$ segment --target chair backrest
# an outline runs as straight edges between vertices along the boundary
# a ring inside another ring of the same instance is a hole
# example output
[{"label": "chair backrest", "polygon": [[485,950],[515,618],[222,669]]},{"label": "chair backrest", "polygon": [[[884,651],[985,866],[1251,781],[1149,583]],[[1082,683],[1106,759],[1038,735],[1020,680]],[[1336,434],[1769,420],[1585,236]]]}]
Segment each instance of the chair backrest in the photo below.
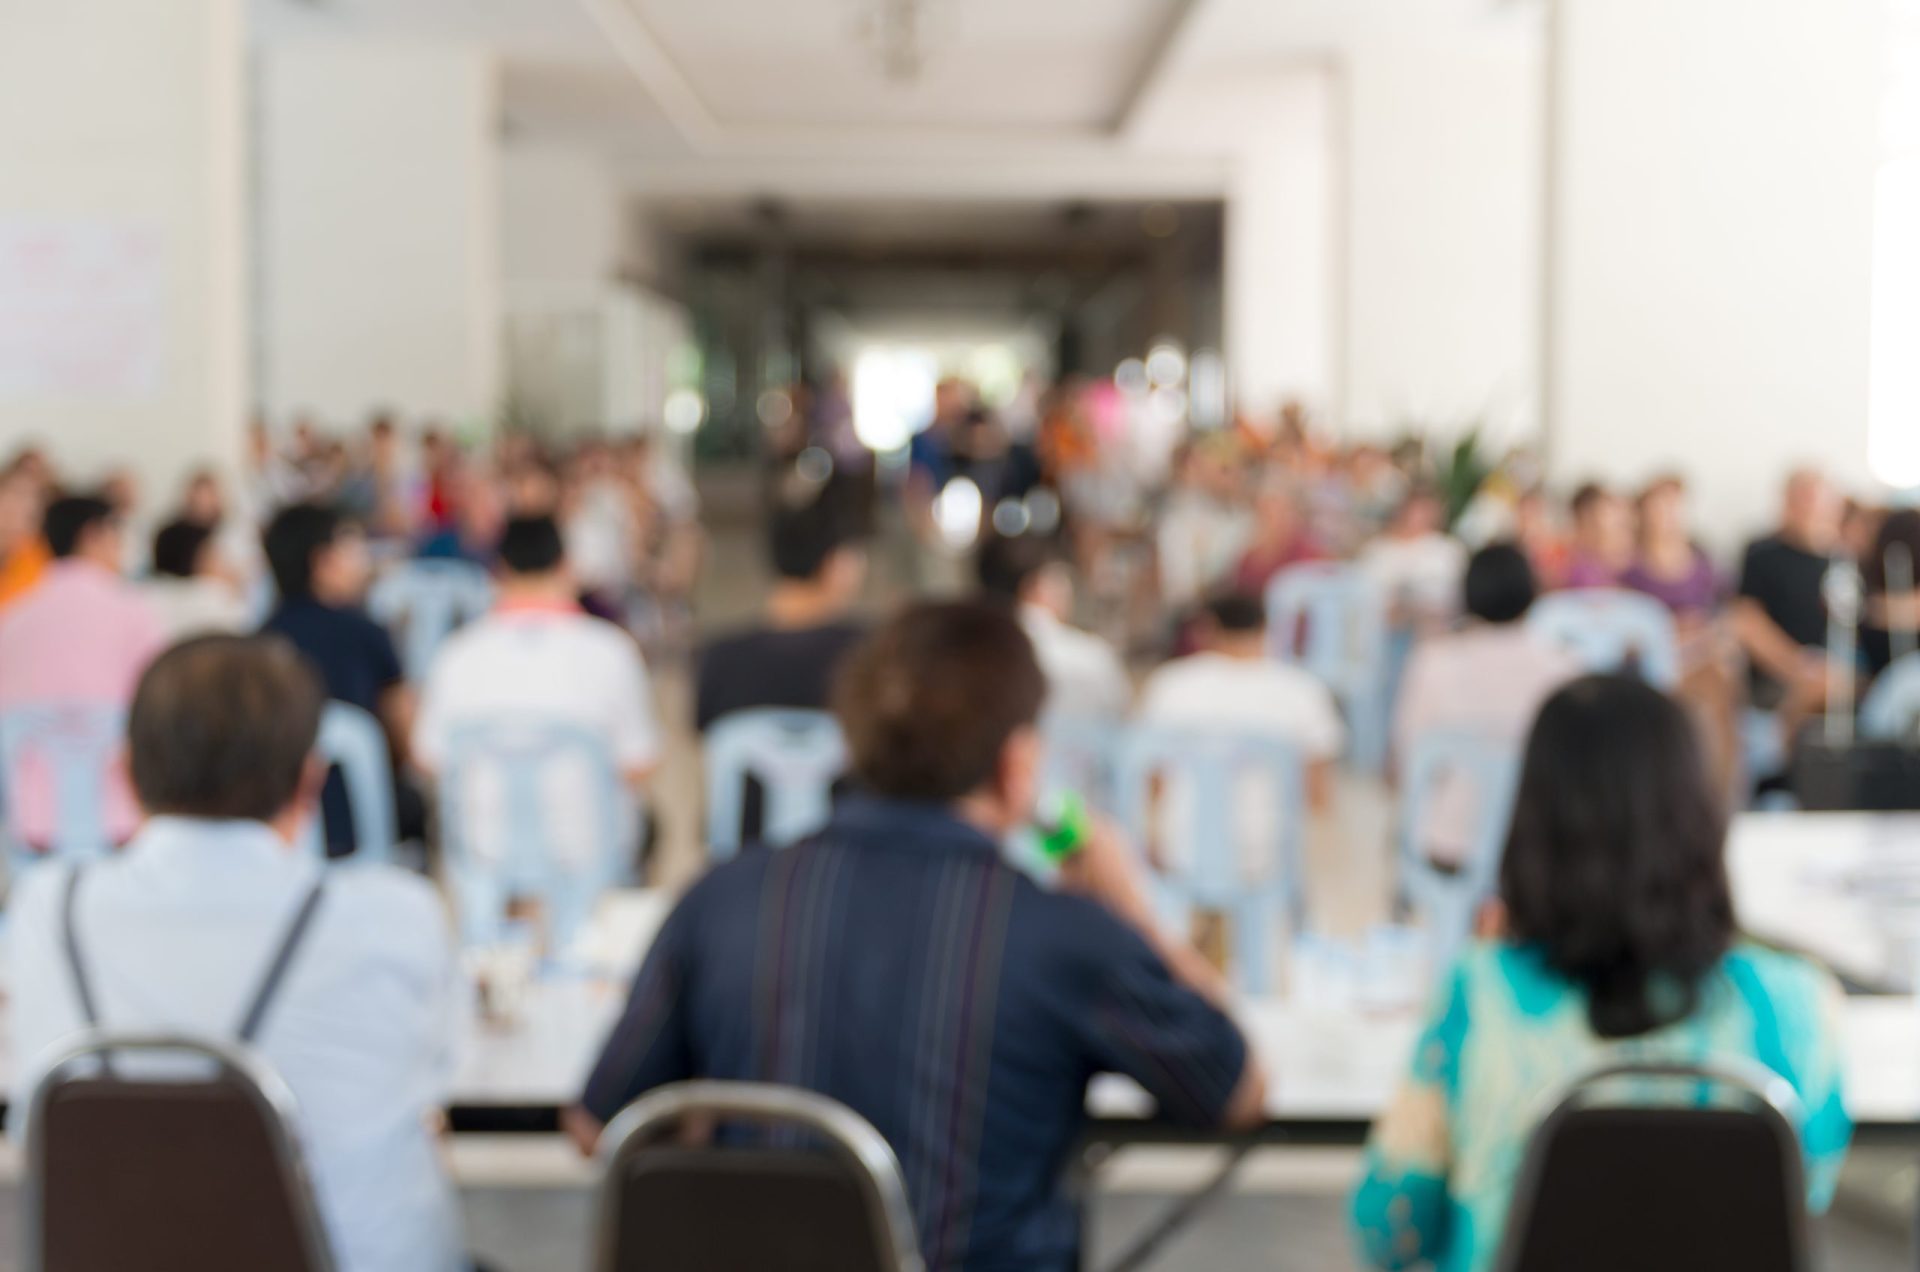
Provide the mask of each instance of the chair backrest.
[{"label": "chair backrest", "polygon": [[1627,589],[1573,589],[1544,596],[1533,606],[1528,618],[1529,628],[1543,638],[1573,654],[1588,672],[1616,672],[1633,664],[1650,684],[1669,690],[1680,682],[1680,663],[1675,625],[1671,613],[1654,598]]},{"label": "chair backrest", "polygon": [[1581,1079],[1536,1129],[1515,1191],[1497,1267],[1500,1272],[1690,1272],[1702,1268],[1738,1268],[1745,1272],[1807,1272],[1811,1268],[1802,1159],[1796,1131],[1799,1103],[1785,1081],[1768,1072],[1723,1066],[1628,1064],[1607,1067]]},{"label": "chair backrest", "polygon": [[[1164,915],[1177,924],[1197,910],[1224,913],[1232,918],[1236,979],[1251,993],[1265,993],[1270,983],[1272,937],[1280,925],[1297,937],[1304,928],[1303,858],[1306,827],[1305,761],[1289,740],[1263,732],[1135,726],[1119,742],[1116,764],[1116,797],[1122,822],[1140,843],[1152,842],[1158,824],[1170,841],[1165,870],[1154,877]],[[1268,829],[1273,842],[1259,845],[1265,860],[1258,871],[1250,871],[1241,851],[1249,838],[1240,824],[1244,793],[1263,787],[1276,823]]]},{"label": "chair backrest", "polygon": [[834,784],[846,772],[848,760],[844,737],[834,716],[823,711],[761,708],[732,712],[712,725],[705,739],[705,763],[708,849],[715,861],[733,857],[742,845],[749,780],[763,791],[763,814],[759,840],[770,846],[786,846],[822,828],[830,817]]},{"label": "chair backrest", "polygon": [[493,601],[493,587],[485,568],[467,561],[422,559],[398,562],[379,578],[369,594],[368,607],[373,618],[402,635],[402,660],[410,679],[421,679],[441,643],[461,624],[486,614]]},{"label": "chair backrest", "polygon": [[1041,783],[1043,795],[1071,792],[1081,797],[1090,807],[1105,809],[1113,807],[1114,764],[1122,726],[1117,720],[1049,713],[1039,723],[1044,756]]},{"label": "chair backrest", "polygon": [[[325,706],[315,752],[331,768],[337,767],[341,773],[353,822],[355,851],[347,860],[391,862],[398,834],[396,802],[390,753],[383,728],[371,714],[350,704],[334,701]],[[307,850],[317,857],[325,858],[325,836],[320,816],[309,821],[305,836]]]},{"label": "chair backrest", "polygon": [[[678,1272],[728,1272],[748,1268],[769,1272],[920,1272],[924,1267],[897,1159],[884,1138],[859,1114],[824,1096],[792,1087],[701,1081],[666,1086],[642,1098],[618,1117],[603,1136],[594,1272],[634,1272],[668,1267]],[[724,1133],[698,1148],[658,1141],[691,1118],[733,1129],[743,1124],[784,1132],[783,1147],[739,1147]]]},{"label": "chair backrest", "polygon": [[242,1048],[188,1037],[84,1034],[54,1062],[33,1094],[27,1139],[25,1266],[38,1272],[93,1272],[108,1268],[139,1268],[153,1272],[197,1272],[219,1268],[327,1272],[335,1266],[295,1134],[292,1097],[278,1076],[256,1056]]},{"label": "chair backrest", "polygon": [[[509,901],[522,897],[540,900],[547,908],[552,951],[564,952],[583,929],[599,896],[621,876],[622,856],[634,838],[629,805],[609,742],[602,736],[572,721],[517,714],[459,724],[451,732],[438,788],[441,842],[460,905],[463,935],[470,946],[497,940]],[[588,841],[584,860],[562,860],[552,828],[561,823],[584,827]],[[548,778],[556,773],[576,775],[584,785],[562,787],[568,806],[558,807]],[[495,802],[479,799],[482,783],[494,783]],[[489,824],[481,827],[474,819],[485,815]]]},{"label": "chair backrest", "polygon": [[[1425,912],[1435,974],[1442,973],[1470,934],[1480,904],[1493,893],[1520,775],[1521,748],[1512,741],[1448,729],[1417,736],[1403,764],[1398,828],[1398,853],[1402,882],[1410,898]],[[1431,860],[1425,831],[1432,826],[1444,792],[1451,792],[1471,805],[1471,823],[1466,829],[1465,856],[1456,869],[1445,869]]]},{"label": "chair backrest", "polygon": [[36,768],[52,783],[52,842],[30,846],[55,859],[82,860],[103,856],[112,848],[105,813],[111,776],[124,743],[125,709],[113,705],[70,703],[15,707],[0,714],[0,787],[10,814],[10,853],[17,868],[33,856],[19,836],[19,818],[30,797],[25,788]]},{"label": "chair backrest", "polygon": [[1888,666],[1874,682],[1861,705],[1860,726],[1862,735],[1870,740],[1883,741],[1912,740],[1920,731],[1920,653],[1910,653],[1901,657]]},{"label": "chair backrest", "polygon": [[1296,663],[1326,684],[1342,704],[1352,736],[1352,759],[1361,770],[1375,771],[1384,763],[1388,740],[1390,661],[1387,598],[1376,582],[1355,564],[1340,562],[1314,562],[1291,566],[1272,579],[1266,594],[1269,649],[1276,658]]}]

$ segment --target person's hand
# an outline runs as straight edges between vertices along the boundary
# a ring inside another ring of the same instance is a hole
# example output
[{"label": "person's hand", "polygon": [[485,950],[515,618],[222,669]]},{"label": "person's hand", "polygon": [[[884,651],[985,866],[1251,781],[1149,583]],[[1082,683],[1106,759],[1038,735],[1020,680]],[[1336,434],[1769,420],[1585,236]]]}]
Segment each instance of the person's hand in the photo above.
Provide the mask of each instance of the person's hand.
[{"label": "person's hand", "polygon": [[1079,850],[1060,865],[1059,880],[1062,888],[1097,901],[1138,926],[1151,927],[1152,917],[1143,870],[1118,827],[1109,819],[1097,816],[1091,819],[1087,840]]}]

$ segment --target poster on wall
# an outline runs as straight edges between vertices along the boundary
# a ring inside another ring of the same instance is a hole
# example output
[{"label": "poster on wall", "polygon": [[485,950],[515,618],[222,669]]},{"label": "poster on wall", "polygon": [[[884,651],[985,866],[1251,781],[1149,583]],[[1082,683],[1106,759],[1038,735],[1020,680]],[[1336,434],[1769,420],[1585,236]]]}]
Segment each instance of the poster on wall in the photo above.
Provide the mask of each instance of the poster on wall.
[{"label": "poster on wall", "polygon": [[164,247],[159,227],[147,222],[89,219],[0,217],[0,400],[47,397],[139,397],[155,393],[161,384],[165,340]]}]

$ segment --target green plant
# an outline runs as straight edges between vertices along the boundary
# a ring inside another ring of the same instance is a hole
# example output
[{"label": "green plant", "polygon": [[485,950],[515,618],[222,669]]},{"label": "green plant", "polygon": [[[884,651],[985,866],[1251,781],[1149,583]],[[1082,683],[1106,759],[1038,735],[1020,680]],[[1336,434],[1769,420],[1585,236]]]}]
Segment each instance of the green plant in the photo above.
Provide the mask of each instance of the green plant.
[{"label": "green plant", "polygon": [[1482,442],[1481,426],[1475,425],[1467,430],[1451,448],[1443,451],[1436,461],[1434,477],[1445,504],[1449,529],[1453,527],[1464,514],[1483,485],[1496,469]]}]

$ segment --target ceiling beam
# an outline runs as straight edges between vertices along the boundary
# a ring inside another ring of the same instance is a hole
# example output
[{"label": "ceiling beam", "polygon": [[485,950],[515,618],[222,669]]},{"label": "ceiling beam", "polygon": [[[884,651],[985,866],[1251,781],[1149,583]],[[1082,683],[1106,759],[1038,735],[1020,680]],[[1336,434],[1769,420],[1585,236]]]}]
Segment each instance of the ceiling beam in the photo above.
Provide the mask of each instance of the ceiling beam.
[{"label": "ceiling beam", "polygon": [[1170,70],[1178,61],[1198,22],[1198,15],[1213,0],[1174,0],[1129,82],[1129,86],[1109,128],[1114,137],[1127,138],[1137,135],[1168,80]]}]

